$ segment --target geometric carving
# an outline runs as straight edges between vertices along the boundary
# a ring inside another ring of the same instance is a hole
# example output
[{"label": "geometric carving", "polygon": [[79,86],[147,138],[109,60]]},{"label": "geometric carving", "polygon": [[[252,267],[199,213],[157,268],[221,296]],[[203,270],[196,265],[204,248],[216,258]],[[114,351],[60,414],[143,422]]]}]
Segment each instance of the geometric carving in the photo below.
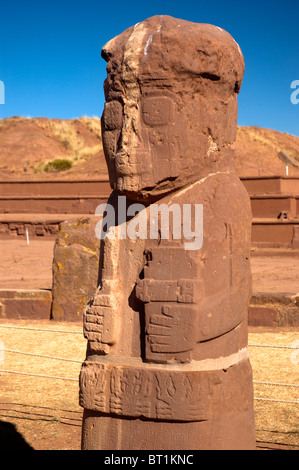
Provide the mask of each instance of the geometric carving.
[{"label": "geometric carving", "polygon": [[[189,305],[173,303],[164,304],[161,308],[161,304],[150,303],[145,306],[146,343],[146,359],[154,361],[160,360],[165,363],[165,358],[162,353],[179,353],[193,350],[197,338],[196,317],[196,310]],[[177,333],[178,329],[181,332],[180,337]]]},{"label": "geometric carving", "polygon": [[136,296],[144,302],[171,301],[175,302],[188,303],[194,303],[194,293],[195,289],[194,288],[197,283],[194,281],[182,279],[178,281],[170,280],[162,280],[146,279],[142,279],[137,282],[136,289]]},{"label": "geometric carving", "polygon": [[85,362],[80,373],[80,405],[85,408],[109,414],[113,414],[130,417],[144,417],[154,419],[167,420],[200,421],[206,419],[206,413],[205,406],[210,377],[208,372],[200,376],[193,372],[184,373],[181,371],[173,372],[157,370],[146,370],[142,367],[136,368]]},{"label": "geometric carving", "polygon": [[143,364],[134,367],[125,365],[107,364],[85,361],[82,367],[80,375],[80,405],[86,409],[97,411],[106,414],[113,414],[119,416],[139,418],[143,417],[156,420],[169,421],[201,421],[209,419],[216,413],[224,409],[228,410],[234,407],[245,408],[249,406],[247,385],[250,378],[250,366],[249,361],[243,361],[231,368],[227,372],[220,370],[213,371],[179,370],[156,368],[152,366],[147,367]]},{"label": "geometric carving", "polygon": [[[185,449],[223,448],[252,447],[255,443],[251,368],[247,354],[247,336],[246,321],[251,288],[250,265],[249,261],[251,216],[249,197],[233,168],[233,145],[236,136],[237,98],[244,72],[244,61],[240,49],[231,36],[220,28],[157,15],[133,26],[106,44],[101,55],[107,62],[107,78],[104,85],[106,103],[102,118],[103,146],[112,190],[109,206],[120,211],[114,222],[116,238],[108,236],[103,240],[97,293],[86,309],[84,316],[84,335],[88,339],[87,356],[80,373],[80,404],[85,410],[82,444],[85,449],[151,449],[153,445],[174,449],[177,441],[186,443]],[[141,218],[133,215],[140,205],[147,218],[144,232]],[[135,239],[126,238],[127,229],[139,226]],[[191,208],[204,206],[204,221]],[[202,246],[190,241],[199,239],[198,229],[201,234]],[[125,208],[118,199],[118,195],[125,195]],[[176,440],[175,435],[182,432],[182,439]]]}]

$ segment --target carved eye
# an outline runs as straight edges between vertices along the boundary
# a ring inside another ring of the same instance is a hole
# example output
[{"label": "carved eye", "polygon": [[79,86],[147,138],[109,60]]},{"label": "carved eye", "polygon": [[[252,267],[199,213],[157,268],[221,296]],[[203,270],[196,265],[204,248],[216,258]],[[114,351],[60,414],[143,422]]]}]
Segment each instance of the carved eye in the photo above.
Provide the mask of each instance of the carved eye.
[{"label": "carved eye", "polygon": [[144,99],[142,103],[142,114],[144,123],[152,127],[166,125],[171,121],[173,117],[174,103],[170,98],[161,96],[161,97],[154,96],[156,97],[149,97]]},{"label": "carved eye", "polygon": [[105,130],[110,130],[121,129],[122,126],[123,108],[120,102],[118,101],[113,101],[109,102],[106,102],[104,108],[103,117],[102,117]]}]

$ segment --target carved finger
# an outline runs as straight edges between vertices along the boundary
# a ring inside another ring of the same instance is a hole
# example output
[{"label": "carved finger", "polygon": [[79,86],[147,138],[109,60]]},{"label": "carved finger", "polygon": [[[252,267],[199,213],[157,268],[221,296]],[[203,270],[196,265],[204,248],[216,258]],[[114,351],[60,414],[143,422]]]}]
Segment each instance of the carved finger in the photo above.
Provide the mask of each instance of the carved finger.
[{"label": "carved finger", "polygon": [[169,328],[172,327],[172,322],[173,324],[172,318],[159,315],[154,315],[150,317],[150,324],[152,324],[162,326]]},{"label": "carved finger", "polygon": [[102,325],[104,320],[104,316],[102,315],[94,315],[86,314],[84,319],[84,323],[87,324],[87,323],[92,324],[90,323]]},{"label": "carved finger", "polygon": [[148,337],[149,339],[150,344],[169,345],[170,344],[169,337],[170,336],[158,335],[151,335]]},{"label": "carved finger", "polygon": [[84,327],[85,331],[90,332],[95,332],[102,333],[104,328],[103,325],[101,325],[93,323],[87,323]]},{"label": "carved finger", "polygon": [[158,325],[149,325],[146,332],[147,332],[148,335],[167,336],[171,336],[171,328]]},{"label": "carved finger", "polygon": [[169,345],[162,345],[152,344],[150,347],[152,353],[165,353],[169,352]]}]

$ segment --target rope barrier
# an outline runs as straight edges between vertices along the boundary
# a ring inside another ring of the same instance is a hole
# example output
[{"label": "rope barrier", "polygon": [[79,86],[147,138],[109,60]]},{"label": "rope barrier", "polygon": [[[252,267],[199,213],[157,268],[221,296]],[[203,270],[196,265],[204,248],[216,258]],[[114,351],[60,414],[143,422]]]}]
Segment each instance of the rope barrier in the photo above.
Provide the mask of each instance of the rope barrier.
[{"label": "rope barrier", "polygon": [[299,347],[297,346],[289,346],[275,345],[257,344],[248,344],[248,346],[253,347],[265,347],[270,348],[287,349],[299,349]]},{"label": "rope barrier", "polygon": [[[64,361],[82,364],[82,360],[78,360],[72,359],[53,356],[43,355],[41,354],[31,353],[15,350],[3,348],[0,348],[0,351],[4,351],[6,352],[18,354],[44,358],[49,359]],[[257,381],[253,381],[254,384],[270,385],[275,386],[295,387],[299,387],[299,385],[297,384],[279,383],[267,382]]]},{"label": "rope barrier", "polygon": [[278,383],[269,382],[257,381],[253,381],[254,384],[269,385],[276,386],[293,387],[299,387],[299,385],[297,384]]},{"label": "rope barrier", "polygon": [[293,404],[299,404],[299,400],[295,401],[287,400],[283,400],[273,399],[258,397],[254,397],[255,400],[263,401],[274,402],[284,403]]},{"label": "rope barrier", "polygon": [[[77,360],[66,358],[64,358],[39,354],[30,353],[14,350],[4,348],[0,348],[0,350],[11,353],[26,355],[35,357],[39,357],[49,359],[64,361],[82,364],[82,360]],[[282,383],[272,382],[257,381],[253,381],[253,384],[266,385],[272,386],[295,387],[299,387],[299,385],[297,384]],[[63,377],[58,377],[43,375],[36,374],[22,373],[14,371],[11,371],[0,369],[0,373],[3,372],[14,373],[24,375],[29,375],[41,377],[53,378],[57,378],[64,379]],[[78,380],[76,379],[65,379],[68,380]],[[291,402],[294,403],[298,403],[296,402]]]},{"label": "rope barrier", "polygon": [[37,377],[44,378],[58,379],[72,381],[76,381],[78,384],[78,378],[69,378],[58,376],[52,376],[41,374],[35,374],[23,372],[13,371],[4,369],[0,369],[0,374],[3,373],[10,373],[20,375]]},{"label": "rope barrier", "polygon": [[39,331],[60,333],[79,334],[83,335],[83,332],[81,331],[71,331],[61,330],[47,329],[37,328],[27,327],[23,327],[11,325],[0,325],[0,328],[6,328],[19,329],[26,330]]},{"label": "rope barrier", "polygon": [[82,364],[82,360],[76,360],[72,359],[46,355],[30,353],[21,351],[3,348],[0,347],[0,350],[7,352],[19,354],[31,356],[38,357],[63,361],[73,362],[74,363],[78,363]]},{"label": "rope barrier", "polygon": [[[75,382],[79,383],[78,378],[69,378],[58,376],[52,376],[41,374],[33,374],[29,373],[6,370],[0,369],[0,374],[3,373],[8,373],[26,376],[30,376],[44,378],[57,379],[69,381],[75,381]],[[254,400],[263,401],[274,402],[292,404],[299,404],[299,400],[295,401],[291,400],[285,400],[273,399],[258,397],[254,397]]]},{"label": "rope barrier", "polygon": [[[53,356],[31,353],[11,349],[1,348],[0,346],[0,351],[3,351],[14,354],[19,354],[55,360],[64,361],[82,364],[82,360],[78,360]],[[13,371],[5,369],[0,369],[0,374],[3,373],[15,374],[25,376],[29,376],[50,379],[72,381],[78,383],[78,378],[71,378],[41,374],[35,374],[23,372]],[[0,325],[0,328],[7,328],[47,332],[52,333],[83,334],[83,331],[77,331],[61,330],[27,327],[23,327],[11,325]],[[259,347],[276,349],[299,350],[298,346],[271,345],[267,344],[249,344],[248,347]],[[299,400],[284,400],[267,398],[257,397],[255,395],[254,400],[260,401],[281,403],[294,404],[299,404]],[[299,387],[298,384],[281,383],[273,382],[253,381],[253,384],[270,386],[291,387]]]},{"label": "rope barrier", "polygon": [[[22,372],[0,369],[0,374],[3,373],[10,373],[20,375],[37,377],[44,378],[57,379],[70,381],[74,381],[78,383],[78,378],[69,378],[58,376],[51,376],[43,374],[35,374]],[[299,400],[295,401],[291,400],[285,400],[273,399],[258,397],[254,397],[255,400],[273,402],[285,403],[294,404],[299,404]],[[287,384],[277,384],[265,382],[252,382],[255,383],[260,383],[270,385],[275,385],[292,386],[296,387],[299,385]]]},{"label": "rope barrier", "polygon": [[[35,331],[40,331],[58,333],[78,334],[83,335],[83,331],[70,331],[64,330],[44,329],[41,328],[23,327],[11,325],[1,325],[0,323],[0,328],[6,328],[19,329]],[[289,346],[277,345],[257,344],[248,344],[249,347],[264,347],[268,348],[289,349],[299,349],[299,346]]]}]

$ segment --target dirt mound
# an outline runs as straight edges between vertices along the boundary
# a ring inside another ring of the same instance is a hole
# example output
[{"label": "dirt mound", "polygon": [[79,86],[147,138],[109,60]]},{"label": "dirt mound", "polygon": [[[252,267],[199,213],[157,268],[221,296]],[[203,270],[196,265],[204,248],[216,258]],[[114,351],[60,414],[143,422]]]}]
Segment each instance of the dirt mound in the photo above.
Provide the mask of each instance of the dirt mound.
[{"label": "dirt mound", "polygon": [[[106,173],[106,168],[102,145],[100,118],[82,117],[78,119],[68,120],[37,118],[12,117],[0,121],[0,179],[51,179],[63,176],[68,178],[82,176],[90,177]],[[65,167],[70,169],[62,171]]]},{"label": "dirt mound", "polygon": [[[240,176],[255,176],[286,175],[286,164],[280,159],[278,155],[281,151],[284,152],[299,165],[299,137],[284,133],[268,129],[256,127],[238,127],[235,150],[237,171]],[[299,176],[299,168],[289,165],[288,168],[288,174],[291,176]]]},{"label": "dirt mound", "polygon": [[[83,117],[76,119],[68,120],[41,118],[33,118],[13,117],[0,120],[0,179],[26,179],[35,180],[87,178],[93,178],[107,173],[102,144],[100,119],[96,117]],[[236,168],[240,176],[273,175],[286,175],[286,165],[278,156],[280,151],[287,153],[294,161],[299,163],[299,138],[286,133],[281,133],[273,130],[256,127],[238,127],[236,145]],[[299,176],[299,168],[289,166],[288,171],[290,176]]]}]

